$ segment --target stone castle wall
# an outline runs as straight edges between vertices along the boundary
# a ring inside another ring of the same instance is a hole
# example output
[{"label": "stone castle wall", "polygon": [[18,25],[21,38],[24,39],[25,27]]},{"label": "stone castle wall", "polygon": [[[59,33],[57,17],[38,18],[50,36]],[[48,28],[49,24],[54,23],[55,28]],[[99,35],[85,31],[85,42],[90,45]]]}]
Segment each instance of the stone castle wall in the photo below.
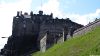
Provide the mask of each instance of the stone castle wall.
[{"label": "stone castle wall", "polygon": [[47,43],[46,44],[47,38],[47,34],[43,35],[45,36],[40,40],[40,50],[41,52],[45,52],[46,51],[46,47]]},{"label": "stone castle wall", "polygon": [[82,35],[90,31],[97,26],[100,26],[100,19],[99,19],[95,20],[95,21],[90,23],[87,25],[83,27],[78,29],[75,31],[74,32],[73,36],[77,36]]},{"label": "stone castle wall", "polygon": [[[71,21],[69,18],[65,19],[63,19],[53,18],[53,14],[49,15],[45,15],[44,16],[43,11],[39,11],[39,14],[34,14],[31,12],[29,16],[27,13],[22,14],[22,13],[21,11],[21,15],[18,11],[17,16],[16,15],[13,19],[13,28],[11,38],[7,38],[9,39],[6,45],[7,48],[4,47],[4,50],[6,49],[10,51],[10,53],[5,54],[8,55],[11,54],[10,56],[16,56],[15,54],[12,55],[11,52],[12,50],[15,50],[18,55],[20,55],[30,51],[35,51],[42,50],[40,51],[45,52],[45,49],[49,48],[53,45],[57,43],[60,43],[66,40],[67,39],[67,35],[69,31],[72,34],[73,31],[81,27],[82,27],[84,26]],[[4,51],[5,52],[3,53],[4,55],[6,51]],[[14,44],[11,44],[12,43]]]}]

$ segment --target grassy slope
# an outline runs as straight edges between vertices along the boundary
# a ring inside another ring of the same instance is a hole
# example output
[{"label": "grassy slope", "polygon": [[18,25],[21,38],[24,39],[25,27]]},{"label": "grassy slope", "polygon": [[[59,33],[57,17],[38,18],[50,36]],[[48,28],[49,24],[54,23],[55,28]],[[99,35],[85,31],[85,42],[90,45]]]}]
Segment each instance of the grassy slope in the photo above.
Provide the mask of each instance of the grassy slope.
[{"label": "grassy slope", "polygon": [[98,27],[94,29],[90,32],[82,36],[77,37],[70,39],[62,44],[57,44],[52,47],[53,48],[48,49],[45,53],[37,52],[32,54],[32,56],[83,56],[96,55],[100,55],[100,27]]}]

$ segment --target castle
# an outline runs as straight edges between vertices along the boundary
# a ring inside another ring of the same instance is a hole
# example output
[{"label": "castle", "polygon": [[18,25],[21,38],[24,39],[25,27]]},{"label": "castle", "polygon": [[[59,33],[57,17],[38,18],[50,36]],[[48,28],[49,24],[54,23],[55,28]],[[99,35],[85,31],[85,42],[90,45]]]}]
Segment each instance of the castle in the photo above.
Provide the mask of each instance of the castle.
[{"label": "castle", "polygon": [[72,21],[68,18],[64,19],[53,18],[53,13],[52,13],[49,15],[47,15],[43,14],[43,11],[39,11],[39,14],[33,14],[33,12],[30,12],[30,14],[26,13],[22,14],[23,13],[18,11],[16,16],[13,19],[12,34],[8,39],[7,44],[5,44],[4,48],[2,50],[2,54],[6,56],[17,56],[24,55],[25,53],[38,51],[41,50],[39,51],[45,52],[45,50],[49,48],[54,45],[54,44],[63,42],[67,40],[69,38],[71,37],[69,36],[73,36],[73,32],[79,28],[83,27],[83,25],[76,23]]}]

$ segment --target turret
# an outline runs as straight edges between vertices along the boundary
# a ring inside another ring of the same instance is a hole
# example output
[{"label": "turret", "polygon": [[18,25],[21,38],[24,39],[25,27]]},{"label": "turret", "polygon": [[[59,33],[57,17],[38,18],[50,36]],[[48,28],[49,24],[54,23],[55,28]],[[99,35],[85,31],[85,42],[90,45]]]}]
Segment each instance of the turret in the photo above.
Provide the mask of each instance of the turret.
[{"label": "turret", "polygon": [[17,16],[22,16],[22,11],[17,11]]},{"label": "turret", "polygon": [[19,16],[19,11],[17,11],[17,16]]},{"label": "turret", "polygon": [[50,17],[54,18],[53,17],[53,13],[51,13]]},{"label": "turret", "polygon": [[24,18],[31,18],[31,16],[27,14],[29,13],[25,12],[24,14]]},{"label": "turret", "polygon": [[30,14],[30,16],[33,16],[33,11],[31,11]]},{"label": "turret", "polygon": [[43,11],[39,11],[39,15],[43,15]]}]

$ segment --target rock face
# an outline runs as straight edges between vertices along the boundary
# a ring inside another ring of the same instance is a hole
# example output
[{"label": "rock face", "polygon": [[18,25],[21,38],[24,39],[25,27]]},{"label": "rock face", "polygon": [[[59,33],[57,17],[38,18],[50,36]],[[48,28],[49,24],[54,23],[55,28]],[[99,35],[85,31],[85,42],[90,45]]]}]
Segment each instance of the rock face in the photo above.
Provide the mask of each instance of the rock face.
[{"label": "rock face", "polygon": [[40,50],[44,52],[47,48],[50,48],[53,44],[65,41],[67,38],[68,33],[71,36],[73,36],[73,32],[77,29],[82,27],[84,26],[71,21],[69,18],[65,19],[63,19],[53,18],[53,14],[51,12],[51,15],[45,15],[44,16],[43,11],[39,11],[39,14],[33,14],[33,12],[29,13],[31,14],[29,16],[28,13],[21,14],[23,13],[21,12],[17,12],[17,17],[16,15],[13,19],[13,23],[12,34],[8,39],[7,45],[6,43],[4,47],[2,50],[3,51],[2,54],[6,56],[19,56],[30,52],[31,50],[32,52]]}]

